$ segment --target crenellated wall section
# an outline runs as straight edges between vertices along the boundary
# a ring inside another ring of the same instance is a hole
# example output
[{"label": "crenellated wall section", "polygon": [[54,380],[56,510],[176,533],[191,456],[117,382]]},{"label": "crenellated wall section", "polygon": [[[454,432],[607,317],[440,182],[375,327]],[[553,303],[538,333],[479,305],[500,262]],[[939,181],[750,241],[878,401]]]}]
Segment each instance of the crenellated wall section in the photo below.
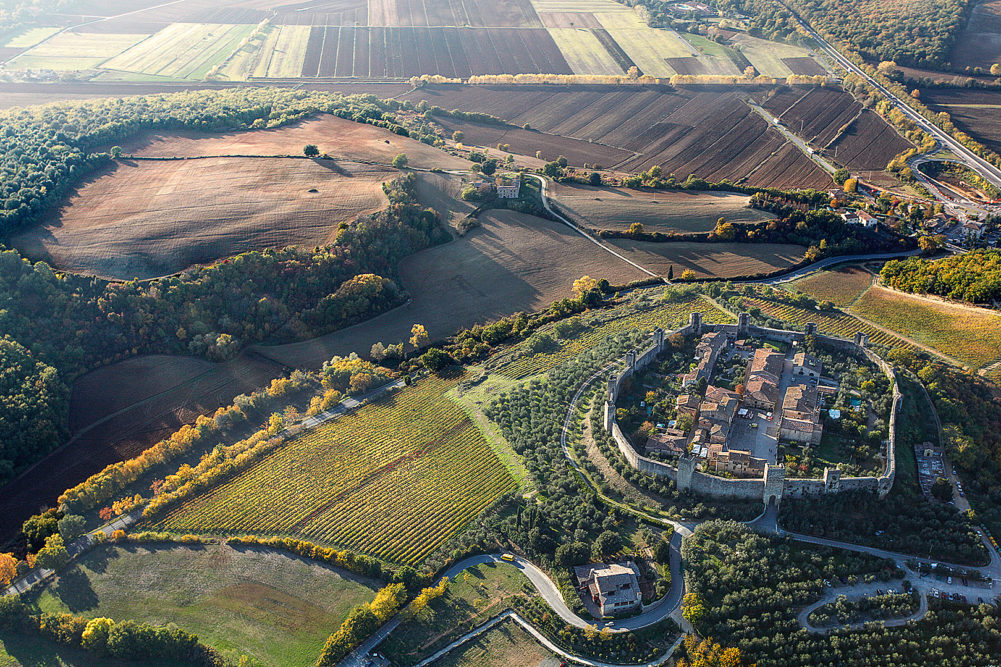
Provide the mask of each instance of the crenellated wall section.
[{"label": "crenellated wall section", "polygon": [[[798,497],[856,490],[876,491],[881,499],[892,489],[896,471],[895,445],[896,439],[896,422],[902,398],[892,367],[869,349],[866,335],[859,331],[852,340],[817,334],[815,324],[807,324],[806,332],[773,329],[751,325],[749,315],[741,312],[737,324],[704,324],[699,313],[691,313],[687,326],[668,332],[656,328],[650,339],[648,347],[626,353],[624,370],[609,375],[604,410],[604,425],[624,457],[632,467],[644,473],[666,477],[675,482],[680,490],[709,496],[734,499],[760,499],[767,505],[770,501],[778,505],[784,496]],[[722,331],[737,338],[753,336],[788,342],[802,342],[809,334],[825,345],[856,355],[863,355],[882,370],[891,382],[893,396],[884,473],[878,477],[841,477],[839,469],[826,468],[822,479],[796,478],[786,479],[784,465],[768,465],[764,478],[740,479],[723,478],[697,471],[695,458],[686,457],[679,460],[677,467],[642,456],[637,452],[616,422],[615,404],[623,382],[637,371],[646,367],[664,351],[668,337],[676,335],[691,336],[716,331]]]}]

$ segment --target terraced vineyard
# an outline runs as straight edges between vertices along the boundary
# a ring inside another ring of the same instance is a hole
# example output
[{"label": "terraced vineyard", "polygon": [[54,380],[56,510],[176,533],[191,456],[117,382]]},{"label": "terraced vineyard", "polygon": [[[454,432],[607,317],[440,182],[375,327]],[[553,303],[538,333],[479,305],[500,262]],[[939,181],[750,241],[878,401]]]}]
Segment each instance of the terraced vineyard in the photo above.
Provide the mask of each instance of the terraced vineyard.
[{"label": "terraced vineyard", "polygon": [[764,315],[792,324],[804,326],[807,322],[815,322],[820,332],[845,338],[852,338],[857,331],[862,331],[868,335],[870,343],[889,348],[906,348],[915,349],[910,344],[901,339],[886,333],[840,311],[821,312],[757,298],[744,298],[745,308],[759,308]]},{"label": "terraced vineyard", "polygon": [[650,330],[658,326],[670,330],[685,324],[691,312],[701,312],[706,323],[733,322],[733,317],[700,296],[682,301],[664,304],[650,310],[623,315],[589,328],[569,341],[561,341],[557,350],[518,358],[497,368],[500,373],[515,380],[547,371],[581,353],[596,346],[601,340],[624,331],[636,329]]},{"label": "terraced vineyard", "polygon": [[235,477],[184,504],[154,523],[155,529],[185,533],[287,535],[300,536],[316,542],[347,547],[394,562],[414,565],[502,494],[515,488],[516,483],[463,410],[443,395],[458,382],[434,377],[304,434]]}]

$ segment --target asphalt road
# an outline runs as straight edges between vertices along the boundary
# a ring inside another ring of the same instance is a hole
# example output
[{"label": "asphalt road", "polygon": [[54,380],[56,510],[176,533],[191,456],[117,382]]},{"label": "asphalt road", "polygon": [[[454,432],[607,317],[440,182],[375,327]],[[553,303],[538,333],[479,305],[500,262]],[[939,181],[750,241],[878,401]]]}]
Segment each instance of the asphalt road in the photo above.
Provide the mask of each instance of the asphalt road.
[{"label": "asphalt road", "polygon": [[897,109],[940,143],[957,155],[960,161],[993,184],[1001,187],[1001,170],[978,156],[961,144],[950,135],[933,124],[904,101],[885,87],[843,55],[810,26],[806,21],[790,8],[783,4],[786,9],[790,11],[800,25],[836,63],[848,71],[865,79],[869,85],[878,90]]}]

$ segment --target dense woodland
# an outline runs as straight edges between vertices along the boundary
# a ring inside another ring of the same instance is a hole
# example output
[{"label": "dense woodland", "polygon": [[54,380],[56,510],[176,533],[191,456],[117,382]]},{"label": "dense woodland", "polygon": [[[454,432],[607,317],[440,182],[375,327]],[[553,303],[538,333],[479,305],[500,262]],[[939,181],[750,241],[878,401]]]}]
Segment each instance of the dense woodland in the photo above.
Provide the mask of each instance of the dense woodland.
[{"label": "dense woodland", "polygon": [[[144,352],[191,354],[218,361],[233,357],[246,343],[309,338],[359,321],[399,304],[405,296],[391,279],[402,257],[448,239],[435,212],[416,203],[414,175],[407,175],[383,186],[390,203],[388,209],[341,226],[333,244],[315,249],[287,248],[248,252],[210,266],[151,281],[111,282],[97,278],[58,273],[43,262],[29,263],[13,250],[0,250],[0,331],[27,350],[28,360],[9,346],[0,357],[0,393],[10,419],[0,419],[0,482],[61,443],[65,436],[66,379],[86,370]],[[32,223],[58,203],[66,192],[92,169],[110,159],[105,153],[91,153],[147,129],[193,128],[214,131],[277,126],[318,112],[330,112],[361,122],[390,126],[392,106],[369,96],[344,96],[269,89],[242,89],[51,105],[0,114],[4,210],[0,214],[0,230]],[[28,431],[23,428],[26,413],[41,417]]]},{"label": "dense woodland", "polygon": [[688,565],[686,582],[690,595],[686,595],[685,614],[701,634],[738,648],[760,667],[785,667],[819,665],[841,665],[901,667],[966,667],[996,664],[1001,657],[1000,611],[994,605],[967,606],[931,601],[931,610],[925,618],[899,628],[868,627],[854,631],[840,630],[827,635],[811,634],[797,623],[796,614],[801,608],[819,599],[825,590],[824,580],[853,577],[863,580],[886,581],[901,574],[891,562],[864,555],[795,544],[791,540],[762,536],[737,523],[717,521],[700,525],[681,549]]},{"label": "dense woodland", "polygon": [[775,0],[713,0],[713,4],[725,11],[752,16],[750,33],[770,39],[784,39],[796,32],[797,25],[786,7],[793,9],[823,35],[842,41],[871,61],[892,60],[902,65],[938,68],[947,66],[950,51],[967,18],[971,2],[967,0],[945,0],[941,2],[888,2],[884,0],[792,0],[783,5]]},{"label": "dense woodland", "polygon": [[891,261],[884,265],[880,273],[881,280],[891,287],[910,292],[929,294],[980,304],[995,304],[1001,301],[1001,250],[992,249],[988,250],[975,250],[967,253],[952,255],[937,260],[926,260],[918,258]]}]

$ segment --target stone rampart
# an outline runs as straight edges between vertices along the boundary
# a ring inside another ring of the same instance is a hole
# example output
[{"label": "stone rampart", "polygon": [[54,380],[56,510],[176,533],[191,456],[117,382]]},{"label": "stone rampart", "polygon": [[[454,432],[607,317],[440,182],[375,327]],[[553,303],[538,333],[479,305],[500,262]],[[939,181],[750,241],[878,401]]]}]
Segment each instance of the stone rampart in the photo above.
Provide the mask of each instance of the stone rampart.
[{"label": "stone rampart", "polygon": [[725,332],[729,336],[755,336],[792,343],[804,341],[807,334],[799,331],[781,330],[749,325],[747,313],[741,313],[737,324],[704,324],[699,313],[692,313],[688,325],[669,332],[656,330],[652,337],[652,344],[641,352],[627,352],[625,368],[609,377],[605,407],[605,427],[630,465],[644,473],[667,477],[677,483],[679,489],[715,497],[752,499],[761,498],[766,505],[773,498],[777,504],[784,495],[798,497],[855,490],[873,490],[883,498],[892,487],[896,470],[895,446],[896,440],[896,422],[901,396],[892,367],[867,347],[867,336],[860,332],[851,340],[817,334],[815,325],[807,325],[808,330],[823,344],[867,359],[879,367],[890,380],[893,388],[893,404],[890,417],[885,472],[879,477],[856,477],[842,478],[836,469],[826,469],[824,479],[785,478],[783,466],[770,466],[765,478],[747,479],[724,478],[696,471],[694,459],[682,459],[676,467],[640,455],[615,421],[615,406],[623,381],[652,362],[663,352],[668,336],[698,334],[717,331]]}]

